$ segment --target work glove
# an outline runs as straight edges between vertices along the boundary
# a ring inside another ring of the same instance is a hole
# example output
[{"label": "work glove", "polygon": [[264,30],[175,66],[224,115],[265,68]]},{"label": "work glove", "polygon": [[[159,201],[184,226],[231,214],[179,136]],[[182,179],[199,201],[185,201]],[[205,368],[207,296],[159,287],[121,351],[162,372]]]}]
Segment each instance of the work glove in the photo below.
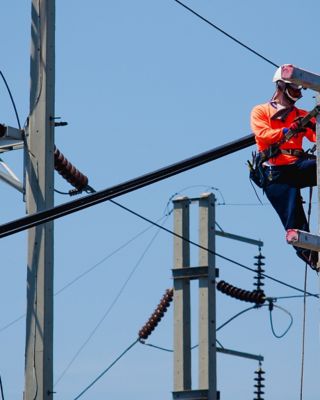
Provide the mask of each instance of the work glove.
[{"label": "work glove", "polygon": [[[295,124],[296,123],[298,123],[298,127],[300,124],[300,130],[297,131],[299,132],[303,132],[308,128],[315,132],[316,130],[316,123],[310,120],[305,126],[304,128],[301,128],[301,121],[303,118],[304,117],[301,116],[297,117],[291,125],[291,126]],[[294,129],[297,127],[293,126],[293,129]],[[288,128],[291,129],[292,129],[292,128]],[[299,130],[299,127],[298,128]]]},{"label": "work glove", "polygon": [[293,121],[288,128],[288,129],[294,133],[294,136],[296,136],[300,133],[302,133],[306,131],[306,127],[302,127],[301,125],[301,121],[302,117],[299,117]]}]

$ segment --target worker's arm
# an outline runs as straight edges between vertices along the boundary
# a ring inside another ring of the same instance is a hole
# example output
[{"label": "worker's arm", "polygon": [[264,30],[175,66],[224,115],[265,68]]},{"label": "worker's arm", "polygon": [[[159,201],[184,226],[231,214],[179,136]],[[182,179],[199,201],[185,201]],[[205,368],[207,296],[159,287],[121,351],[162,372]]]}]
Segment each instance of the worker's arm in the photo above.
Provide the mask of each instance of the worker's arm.
[{"label": "worker's arm", "polygon": [[316,142],[316,121],[314,118],[308,123],[307,128],[305,133],[305,137],[306,137],[312,142]]},{"label": "worker's arm", "polygon": [[254,107],[251,113],[251,128],[253,132],[256,136],[257,141],[264,144],[264,145],[268,146],[279,141],[283,138],[283,128],[272,128],[269,122],[269,118],[263,105],[259,105]]}]

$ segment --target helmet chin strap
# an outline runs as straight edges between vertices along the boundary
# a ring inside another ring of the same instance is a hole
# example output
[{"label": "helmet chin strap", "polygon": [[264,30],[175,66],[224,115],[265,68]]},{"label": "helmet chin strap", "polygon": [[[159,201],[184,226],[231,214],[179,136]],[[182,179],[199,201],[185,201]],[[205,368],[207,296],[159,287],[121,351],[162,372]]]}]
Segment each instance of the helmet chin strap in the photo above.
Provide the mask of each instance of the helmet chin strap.
[{"label": "helmet chin strap", "polygon": [[295,102],[301,98],[303,96],[295,97],[291,96],[289,92],[288,88],[286,88],[284,94],[285,92],[285,94],[291,101],[295,103]]},{"label": "helmet chin strap", "polygon": [[293,106],[295,102],[295,100],[294,100],[288,96],[286,92],[277,88],[277,89],[272,97],[271,101],[276,103],[280,105],[284,108],[288,108]]}]

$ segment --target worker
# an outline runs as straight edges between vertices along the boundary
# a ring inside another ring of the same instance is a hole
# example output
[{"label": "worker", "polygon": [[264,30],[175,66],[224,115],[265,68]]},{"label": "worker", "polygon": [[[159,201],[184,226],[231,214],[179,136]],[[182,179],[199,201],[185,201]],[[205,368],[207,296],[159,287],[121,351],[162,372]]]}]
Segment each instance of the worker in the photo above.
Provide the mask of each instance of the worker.
[{"label": "worker", "polygon": [[[269,102],[255,106],[251,113],[251,128],[254,134],[258,152],[258,156],[275,144],[283,140],[288,130],[295,133],[293,137],[280,145],[278,154],[264,161],[261,167],[263,178],[262,187],[269,201],[278,214],[285,229],[297,229],[309,232],[309,225],[305,214],[301,192],[302,188],[315,186],[317,182],[316,165],[316,158],[303,150],[302,145],[304,136],[311,142],[316,142],[316,128],[315,119],[311,119],[304,129],[301,125],[301,118],[306,115],[307,111],[297,108],[294,103],[302,97],[302,87],[289,82],[281,78],[281,66],[274,73],[273,81],[276,86],[274,94]],[[295,247],[297,255],[313,269],[317,271],[318,252]]]}]

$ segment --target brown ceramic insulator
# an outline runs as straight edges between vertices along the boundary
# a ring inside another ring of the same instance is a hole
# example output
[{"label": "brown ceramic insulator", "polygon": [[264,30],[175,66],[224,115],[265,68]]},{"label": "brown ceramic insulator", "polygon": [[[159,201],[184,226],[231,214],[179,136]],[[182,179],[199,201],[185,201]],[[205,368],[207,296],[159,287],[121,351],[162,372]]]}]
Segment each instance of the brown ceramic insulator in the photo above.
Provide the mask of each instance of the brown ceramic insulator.
[{"label": "brown ceramic insulator", "polygon": [[83,174],[69,162],[65,156],[55,147],[54,152],[54,166],[56,171],[73,186],[78,190],[83,190],[88,184],[88,177]]},{"label": "brown ceramic insulator", "polygon": [[167,289],[166,292],[162,298],[156,309],[147,322],[138,333],[140,339],[147,339],[158,324],[161,320],[170,304],[173,298],[173,289]]},{"label": "brown ceramic insulator", "polygon": [[217,283],[217,290],[218,290],[225,294],[242,301],[250,302],[258,304],[263,304],[265,300],[265,296],[263,291],[260,290],[250,291],[239,288],[236,287],[224,281],[221,281]]}]

